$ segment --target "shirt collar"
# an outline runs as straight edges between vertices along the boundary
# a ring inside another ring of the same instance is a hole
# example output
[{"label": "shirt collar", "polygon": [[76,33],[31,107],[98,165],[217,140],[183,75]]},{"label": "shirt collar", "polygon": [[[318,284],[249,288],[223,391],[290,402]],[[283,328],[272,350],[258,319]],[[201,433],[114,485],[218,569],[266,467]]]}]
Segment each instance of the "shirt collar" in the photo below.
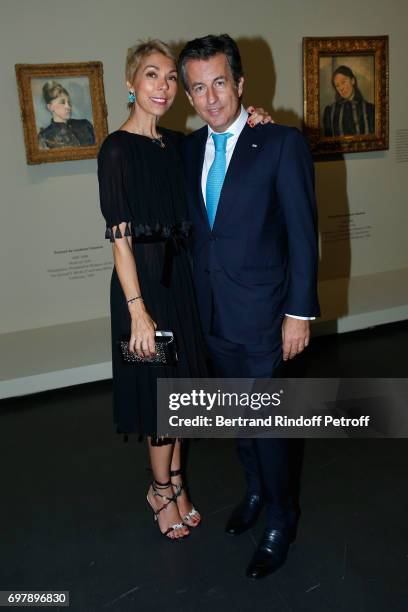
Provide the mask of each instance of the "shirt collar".
[{"label": "shirt collar", "polygon": [[[248,116],[247,112],[241,104],[241,110],[239,115],[237,118],[226,131],[227,132],[232,134],[232,136],[238,137],[240,134],[246,123]],[[214,131],[208,124],[208,139],[210,139],[212,134]]]}]

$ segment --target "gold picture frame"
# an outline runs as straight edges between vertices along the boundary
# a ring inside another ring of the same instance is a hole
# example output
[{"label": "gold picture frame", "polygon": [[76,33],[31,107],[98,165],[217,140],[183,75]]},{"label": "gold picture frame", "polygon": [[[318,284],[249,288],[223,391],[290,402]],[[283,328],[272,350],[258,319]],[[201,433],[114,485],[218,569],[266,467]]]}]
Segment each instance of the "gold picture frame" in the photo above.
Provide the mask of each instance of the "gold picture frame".
[{"label": "gold picture frame", "polygon": [[15,67],[26,151],[27,164],[35,164],[95,158],[103,141],[108,134],[107,119],[107,111],[104,93],[102,62],[91,62],[48,64],[17,64]]},{"label": "gold picture frame", "polygon": [[359,36],[355,37],[303,37],[304,124],[306,135],[313,153],[319,155],[385,150],[389,148],[388,100],[389,92],[388,36]]}]

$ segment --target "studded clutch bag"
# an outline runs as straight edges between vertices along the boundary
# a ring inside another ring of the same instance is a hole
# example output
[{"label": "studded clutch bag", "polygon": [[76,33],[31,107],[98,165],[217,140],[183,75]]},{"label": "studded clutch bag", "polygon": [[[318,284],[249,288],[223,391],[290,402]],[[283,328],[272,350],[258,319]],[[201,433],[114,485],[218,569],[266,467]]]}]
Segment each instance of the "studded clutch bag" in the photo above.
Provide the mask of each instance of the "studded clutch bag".
[{"label": "studded clutch bag", "polygon": [[139,357],[136,352],[129,352],[129,342],[126,340],[122,340],[118,341],[119,348],[124,362],[129,364],[138,365],[160,366],[167,365],[175,365],[178,361],[178,356],[173,332],[169,331],[155,331],[155,342],[156,352],[154,356],[150,357]]}]

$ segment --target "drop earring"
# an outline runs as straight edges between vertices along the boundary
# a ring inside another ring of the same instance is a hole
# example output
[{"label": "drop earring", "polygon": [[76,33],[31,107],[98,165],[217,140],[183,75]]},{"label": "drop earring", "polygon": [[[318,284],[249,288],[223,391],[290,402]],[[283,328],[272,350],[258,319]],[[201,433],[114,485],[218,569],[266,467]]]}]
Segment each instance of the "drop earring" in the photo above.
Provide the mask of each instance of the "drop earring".
[{"label": "drop earring", "polygon": [[136,99],[135,93],[133,91],[129,91],[128,94],[128,102],[133,105]]}]

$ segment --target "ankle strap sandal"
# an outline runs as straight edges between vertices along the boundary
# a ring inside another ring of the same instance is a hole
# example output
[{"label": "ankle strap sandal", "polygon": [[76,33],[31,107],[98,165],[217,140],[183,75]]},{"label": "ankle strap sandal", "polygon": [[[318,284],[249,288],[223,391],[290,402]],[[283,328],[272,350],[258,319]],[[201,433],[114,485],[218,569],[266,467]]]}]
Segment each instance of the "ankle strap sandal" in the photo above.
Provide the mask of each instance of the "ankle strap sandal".
[{"label": "ankle strap sandal", "polygon": [[[201,520],[195,524],[194,520],[191,524],[191,519],[200,514],[192,505],[192,509],[182,517],[183,523],[190,527],[196,527],[200,524]],[[178,484],[171,483],[173,487],[174,493],[174,498],[177,499],[185,488],[182,482]],[[182,472],[181,468],[176,470],[170,470],[170,478],[177,476],[182,476]]]},{"label": "ankle strap sandal", "polygon": [[168,500],[164,505],[156,511],[153,508],[147,495],[147,501],[153,512],[154,518],[155,523],[157,523],[160,533],[168,539],[182,539],[187,538],[188,534],[175,538],[168,538],[168,534],[174,531],[180,530],[185,528],[184,523],[176,523],[172,525],[164,532],[162,532],[158,523],[158,515],[170,505],[170,503],[176,503],[176,499],[177,495],[174,493],[170,497],[159,492],[161,490],[169,489],[173,486],[170,480],[165,483],[161,483],[156,480],[151,481],[151,485],[154,497],[159,497],[164,500]]}]

